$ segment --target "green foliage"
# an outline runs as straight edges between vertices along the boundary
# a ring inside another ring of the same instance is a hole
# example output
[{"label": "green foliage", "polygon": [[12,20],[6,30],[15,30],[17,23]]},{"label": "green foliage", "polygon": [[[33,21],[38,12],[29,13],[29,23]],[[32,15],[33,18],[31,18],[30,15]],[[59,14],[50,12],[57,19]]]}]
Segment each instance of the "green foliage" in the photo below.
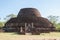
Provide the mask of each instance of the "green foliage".
[{"label": "green foliage", "polygon": [[48,18],[51,22],[55,24],[58,20],[59,16],[54,16],[50,15],[49,17],[48,15]]},{"label": "green foliage", "polygon": [[4,23],[2,22],[0,22],[0,27],[3,27],[4,25]]},{"label": "green foliage", "polygon": [[[18,16],[14,14],[11,14],[7,15],[4,19],[4,23],[3,21],[0,21],[0,28],[3,27],[6,22],[11,18],[17,17]],[[1,17],[0,19],[1,20]]]},{"label": "green foliage", "polygon": [[60,23],[59,23],[57,24],[56,25],[56,30],[60,30]]},{"label": "green foliage", "polygon": [[18,16],[14,14],[10,14],[6,16],[7,17],[3,19],[6,20],[6,21],[10,19],[10,18],[14,18]]},{"label": "green foliage", "polygon": [[50,20],[52,24],[53,22],[54,26],[56,26],[59,16],[54,16],[50,15],[49,17],[48,15],[49,22]]},{"label": "green foliage", "polygon": [[56,23],[60,21],[58,21],[59,17],[60,16],[55,16],[49,15],[51,16],[48,16],[49,21],[51,21],[53,23],[56,28],[56,30],[60,31],[60,23]]},{"label": "green foliage", "polygon": [[8,17],[13,18],[17,16],[14,14],[10,14],[5,17]]}]

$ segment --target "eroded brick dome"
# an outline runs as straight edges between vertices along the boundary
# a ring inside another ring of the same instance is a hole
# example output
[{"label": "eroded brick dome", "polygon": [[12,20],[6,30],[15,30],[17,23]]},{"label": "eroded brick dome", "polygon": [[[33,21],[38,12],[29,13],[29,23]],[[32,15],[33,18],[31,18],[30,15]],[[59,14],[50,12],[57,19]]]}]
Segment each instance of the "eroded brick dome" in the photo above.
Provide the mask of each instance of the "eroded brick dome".
[{"label": "eroded brick dome", "polygon": [[41,17],[41,15],[39,11],[35,8],[24,8],[20,10],[18,14],[18,17]]}]

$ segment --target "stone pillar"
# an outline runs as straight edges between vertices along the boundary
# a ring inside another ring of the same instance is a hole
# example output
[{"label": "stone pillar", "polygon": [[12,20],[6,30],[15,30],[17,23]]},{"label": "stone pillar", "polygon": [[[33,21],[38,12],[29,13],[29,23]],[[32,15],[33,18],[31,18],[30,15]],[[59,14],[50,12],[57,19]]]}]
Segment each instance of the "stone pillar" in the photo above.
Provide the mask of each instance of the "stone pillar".
[{"label": "stone pillar", "polygon": [[20,32],[23,32],[23,29],[21,25]]},{"label": "stone pillar", "polygon": [[26,33],[26,29],[27,23],[25,23],[25,35]]}]

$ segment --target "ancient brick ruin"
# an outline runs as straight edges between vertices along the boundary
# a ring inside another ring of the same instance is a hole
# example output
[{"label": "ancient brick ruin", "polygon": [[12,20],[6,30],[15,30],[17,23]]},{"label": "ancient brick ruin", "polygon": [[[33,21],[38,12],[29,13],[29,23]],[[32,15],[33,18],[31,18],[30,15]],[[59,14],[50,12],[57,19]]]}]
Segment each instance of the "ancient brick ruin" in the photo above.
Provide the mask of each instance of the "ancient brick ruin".
[{"label": "ancient brick ruin", "polygon": [[47,19],[42,17],[40,13],[37,9],[33,8],[22,8],[19,12],[16,18],[12,18],[6,22],[6,23],[4,27],[6,29],[3,29],[7,32],[16,32],[20,34],[24,34],[28,33],[35,34],[39,34],[45,32],[43,33],[54,31],[55,28],[51,22]]}]

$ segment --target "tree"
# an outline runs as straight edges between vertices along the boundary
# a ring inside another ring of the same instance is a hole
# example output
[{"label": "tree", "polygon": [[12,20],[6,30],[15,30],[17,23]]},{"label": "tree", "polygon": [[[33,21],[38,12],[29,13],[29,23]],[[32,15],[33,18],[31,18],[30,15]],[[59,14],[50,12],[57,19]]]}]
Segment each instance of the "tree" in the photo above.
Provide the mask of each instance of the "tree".
[{"label": "tree", "polygon": [[10,14],[6,16],[7,17],[3,19],[6,20],[6,19],[9,20],[10,18],[14,18],[18,16],[14,14]]},{"label": "tree", "polygon": [[49,17],[48,15],[48,18],[54,25],[55,26],[57,31],[60,31],[60,23],[56,23],[60,21],[58,21],[59,17],[60,16],[54,16],[50,15]]},{"label": "tree", "polygon": [[56,30],[60,31],[60,23],[59,23],[55,26],[57,26],[56,29]]},{"label": "tree", "polygon": [[17,16],[14,14],[10,14],[5,17],[8,17],[13,18]]},{"label": "tree", "polygon": [[0,22],[0,27],[3,27],[4,26],[3,22]]},{"label": "tree", "polygon": [[49,15],[51,16],[48,16],[49,21],[51,21],[55,26],[58,20],[59,16],[55,16]]}]

